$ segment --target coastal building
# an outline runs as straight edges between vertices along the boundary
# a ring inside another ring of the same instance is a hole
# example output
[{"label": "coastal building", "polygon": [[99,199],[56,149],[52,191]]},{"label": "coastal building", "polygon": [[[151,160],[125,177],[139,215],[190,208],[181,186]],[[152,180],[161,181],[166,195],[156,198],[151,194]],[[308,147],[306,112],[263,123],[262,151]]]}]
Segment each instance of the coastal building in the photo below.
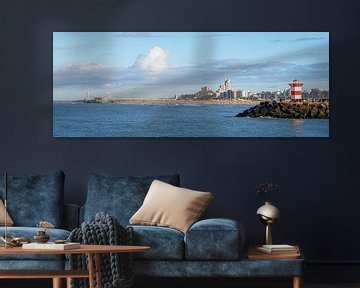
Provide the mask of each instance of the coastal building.
[{"label": "coastal building", "polygon": [[302,98],[302,89],[303,83],[300,82],[296,79],[294,79],[292,83],[289,83],[290,88],[290,92],[291,100],[301,100]]},{"label": "coastal building", "polygon": [[238,90],[237,92],[237,96],[238,98],[242,98],[247,99],[249,96],[250,95],[250,91],[242,90]]},{"label": "coastal building", "polygon": [[235,99],[238,97],[237,92],[236,90],[231,88],[231,83],[229,79],[226,79],[224,83],[220,85],[218,90],[214,93],[216,93],[216,97],[220,99]]},{"label": "coastal building", "polygon": [[211,90],[209,86],[204,86],[197,92],[193,94],[187,94],[175,95],[175,99],[178,100],[207,100],[212,99],[216,97],[216,93],[212,90]]},{"label": "coastal building", "polygon": [[220,94],[218,98],[223,99],[229,100],[234,99],[238,98],[237,97],[237,91],[234,89],[230,89],[226,90],[220,93]]},{"label": "coastal building", "polygon": [[215,94],[209,87],[210,86],[205,86],[201,88],[201,90],[194,94],[194,98],[197,99],[210,99],[214,98]]},{"label": "coastal building", "polygon": [[226,79],[224,85],[225,90],[230,90],[231,89],[230,84],[230,80],[228,79]]},{"label": "coastal building", "polygon": [[[254,93],[250,91],[244,90],[238,90],[231,87],[231,83],[229,79],[226,79],[223,84],[219,85],[219,87],[216,91],[212,90],[209,86],[204,86],[198,91],[192,94],[187,94],[175,95],[175,99],[180,100],[208,100],[212,99],[223,100],[234,100],[238,99],[257,100],[283,100],[291,98],[292,99],[305,99],[303,96],[307,97],[307,93],[303,92],[301,88],[303,84],[296,80],[289,84],[291,88],[282,90],[268,91],[263,91]],[[323,98],[328,97],[328,92],[326,95],[325,91],[322,91]],[[319,95],[318,90],[314,90],[314,94]]]}]

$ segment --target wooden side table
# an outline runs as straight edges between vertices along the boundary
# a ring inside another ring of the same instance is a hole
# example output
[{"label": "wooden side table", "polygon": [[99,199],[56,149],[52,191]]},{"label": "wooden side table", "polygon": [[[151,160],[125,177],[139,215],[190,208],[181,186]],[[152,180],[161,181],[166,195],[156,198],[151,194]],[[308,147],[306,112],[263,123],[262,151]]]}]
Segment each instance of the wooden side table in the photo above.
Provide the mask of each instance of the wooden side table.
[{"label": "wooden side table", "polygon": [[89,278],[89,288],[95,288],[95,281],[93,275],[95,274],[97,288],[102,288],[101,279],[101,259],[100,254],[105,253],[117,253],[140,252],[144,252],[151,248],[147,246],[134,246],[112,245],[81,245],[79,249],[63,250],[25,250],[20,247],[4,248],[5,247],[0,248],[0,254],[14,255],[37,254],[87,254],[89,259],[88,270],[0,270],[0,279],[23,279],[46,278],[53,278],[53,288],[58,288],[62,287],[62,279],[67,278],[68,288],[72,278]]},{"label": "wooden side table", "polygon": [[[295,253],[283,253],[269,254],[262,252],[258,251],[257,248],[259,246],[250,246],[248,250],[247,258],[250,260],[255,260],[253,261],[260,260],[270,260],[274,261],[282,259],[297,259],[301,257],[301,255],[300,250],[298,246],[298,253],[294,254]],[[292,279],[293,284],[293,288],[301,288],[302,284],[302,278],[299,274],[299,276],[293,276]]]}]

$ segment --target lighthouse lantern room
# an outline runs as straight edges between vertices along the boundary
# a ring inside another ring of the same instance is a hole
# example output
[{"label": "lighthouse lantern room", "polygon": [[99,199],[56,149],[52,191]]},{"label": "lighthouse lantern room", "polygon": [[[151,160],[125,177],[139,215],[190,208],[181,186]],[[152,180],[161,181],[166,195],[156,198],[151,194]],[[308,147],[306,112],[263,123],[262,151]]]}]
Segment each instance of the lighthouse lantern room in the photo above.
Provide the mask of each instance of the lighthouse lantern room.
[{"label": "lighthouse lantern room", "polygon": [[295,79],[292,83],[289,83],[290,88],[290,92],[291,100],[301,100],[302,98],[302,89],[303,83],[302,83]]}]

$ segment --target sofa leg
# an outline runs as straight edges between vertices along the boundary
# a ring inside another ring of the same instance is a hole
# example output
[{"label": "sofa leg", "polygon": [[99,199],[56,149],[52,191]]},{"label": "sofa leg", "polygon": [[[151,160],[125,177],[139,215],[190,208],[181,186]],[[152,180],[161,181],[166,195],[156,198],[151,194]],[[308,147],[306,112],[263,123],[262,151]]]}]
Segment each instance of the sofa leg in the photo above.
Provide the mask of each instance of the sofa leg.
[{"label": "sofa leg", "polygon": [[62,279],[60,278],[53,278],[53,288],[62,288]]},{"label": "sofa leg", "polygon": [[298,276],[294,277],[293,278],[293,288],[301,288],[302,284],[301,286],[302,282],[302,278]]}]

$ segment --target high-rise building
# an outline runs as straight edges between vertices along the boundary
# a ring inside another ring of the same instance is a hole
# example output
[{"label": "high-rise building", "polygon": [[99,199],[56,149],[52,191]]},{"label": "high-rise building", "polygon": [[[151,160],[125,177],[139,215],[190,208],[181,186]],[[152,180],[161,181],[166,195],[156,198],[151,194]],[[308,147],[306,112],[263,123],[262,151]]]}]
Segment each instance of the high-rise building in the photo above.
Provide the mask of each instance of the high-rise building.
[{"label": "high-rise building", "polygon": [[238,90],[237,92],[238,98],[248,98],[250,93],[250,91],[242,90]]},{"label": "high-rise building", "polygon": [[230,86],[230,80],[228,79],[226,79],[224,84],[225,86],[225,90],[230,90],[231,89]]}]

